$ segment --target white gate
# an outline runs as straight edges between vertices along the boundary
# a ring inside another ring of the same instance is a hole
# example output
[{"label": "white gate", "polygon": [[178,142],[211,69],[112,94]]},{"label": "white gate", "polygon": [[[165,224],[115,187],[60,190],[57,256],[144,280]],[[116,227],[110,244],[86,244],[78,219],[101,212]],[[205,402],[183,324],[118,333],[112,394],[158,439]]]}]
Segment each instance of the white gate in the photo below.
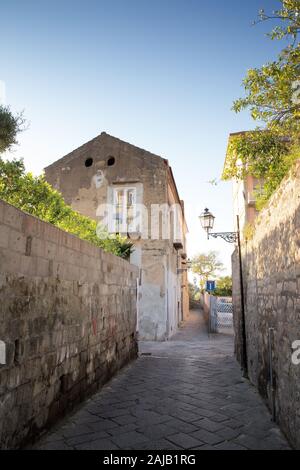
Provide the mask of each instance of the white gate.
[{"label": "white gate", "polygon": [[211,296],[210,300],[209,319],[209,329],[210,333],[215,333],[228,332],[233,333],[233,317],[232,298],[226,297],[215,297]]}]

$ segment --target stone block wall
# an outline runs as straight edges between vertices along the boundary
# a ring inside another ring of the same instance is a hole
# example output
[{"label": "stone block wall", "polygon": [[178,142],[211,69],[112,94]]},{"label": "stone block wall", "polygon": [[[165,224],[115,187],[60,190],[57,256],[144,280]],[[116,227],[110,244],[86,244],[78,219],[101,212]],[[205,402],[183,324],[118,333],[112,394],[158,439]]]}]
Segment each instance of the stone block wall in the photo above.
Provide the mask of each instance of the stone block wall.
[{"label": "stone block wall", "polygon": [[[300,162],[298,162],[262,211],[256,220],[253,239],[243,243],[242,248],[248,363],[250,380],[254,383],[271,408],[273,397],[276,420],[294,447],[300,449],[300,366],[292,363],[293,342],[300,339]],[[240,296],[237,257],[234,253],[233,260],[233,295],[236,332],[236,351],[239,358],[241,345],[240,324]],[[270,384],[271,382],[270,351],[272,355],[273,370],[272,374],[274,385],[272,392]]]},{"label": "stone block wall", "polygon": [[136,280],[138,276],[138,269],[121,259],[23,212],[0,200],[0,340],[5,343],[6,355],[6,364],[0,365],[0,449],[19,447],[29,441],[102,385],[119,369],[137,356],[136,329]]}]

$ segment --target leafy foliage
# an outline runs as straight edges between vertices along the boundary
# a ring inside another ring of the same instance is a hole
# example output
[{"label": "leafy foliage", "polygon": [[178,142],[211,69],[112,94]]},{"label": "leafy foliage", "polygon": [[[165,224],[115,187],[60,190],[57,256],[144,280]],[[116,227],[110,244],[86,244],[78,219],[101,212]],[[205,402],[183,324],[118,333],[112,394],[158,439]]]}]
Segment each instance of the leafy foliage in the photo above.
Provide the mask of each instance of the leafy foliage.
[{"label": "leafy foliage", "polygon": [[104,249],[105,251],[113,253],[124,258],[128,258],[132,250],[132,243],[131,243],[119,236],[110,236],[107,233],[107,238],[101,240],[97,235],[97,222],[78,213],[65,203],[60,193],[55,190],[45,181],[44,176],[34,176],[30,173],[26,173],[24,165],[22,160],[5,161],[0,158],[0,198],[21,209],[33,215],[62,229],[94,244]]},{"label": "leafy foliage", "polygon": [[[45,181],[44,176],[34,176],[30,173],[26,173],[23,161],[15,159],[11,161],[4,161],[0,156],[0,198],[21,209],[37,217],[98,246],[125,259],[129,258],[133,245],[125,239],[119,236],[111,236],[107,233],[106,238],[99,238],[97,235],[97,222],[78,213],[65,203],[63,198],[60,193],[55,190]],[[14,116],[8,107],[0,106],[0,154],[6,150],[10,150],[13,145],[17,143],[17,136],[24,128],[25,122],[22,113]]]},{"label": "leafy foliage", "polygon": [[300,29],[300,0],[281,0],[282,8],[274,11],[270,14],[266,14],[265,10],[260,10],[259,15],[259,21],[279,20],[280,24],[275,27],[268,35],[271,39],[288,40],[288,46],[283,48],[279,55],[278,59],[265,65],[260,68],[250,69],[247,74],[243,82],[246,94],[246,96],[235,101],[232,107],[237,113],[244,109],[250,109],[250,113],[254,120],[260,120],[264,122],[269,129],[275,129],[283,134],[289,135],[294,132],[299,135],[300,117],[300,45],[298,40],[298,36]]},{"label": "leafy foliage", "polygon": [[234,100],[233,109],[236,113],[249,108],[252,119],[265,122],[270,129],[278,128],[283,133],[299,130],[300,120],[300,94],[298,90],[300,86],[298,82],[300,75],[300,45],[298,44],[296,48],[287,48],[283,50],[278,59],[259,68],[250,69],[243,81],[244,88],[246,92],[246,96],[235,101]]},{"label": "leafy foliage", "polygon": [[248,175],[251,175],[262,182],[255,192],[256,206],[259,211],[265,204],[276,189],[293,164],[300,156],[300,148],[295,139],[284,137],[279,132],[271,131],[261,131],[257,130],[231,136],[229,140],[226,161],[222,177],[225,181],[232,178],[243,179]]},{"label": "leafy foliage", "polygon": [[24,129],[25,121],[22,114],[13,115],[9,107],[7,107],[0,105],[0,153],[1,153],[7,150],[10,150],[13,145],[17,143],[16,137],[18,133]]},{"label": "leafy foliage", "polygon": [[192,272],[196,274],[200,277],[200,285],[201,289],[204,289],[206,281],[211,277],[215,277],[218,272],[224,269],[223,263],[218,259],[218,253],[214,251],[211,251],[206,254],[204,253],[199,254],[192,258]]},{"label": "leafy foliage", "polygon": [[263,132],[259,131],[250,131],[240,134],[232,135],[229,140],[226,163],[223,174],[223,178],[227,179],[235,177],[239,179],[243,179],[249,174],[258,178],[265,178],[271,168],[275,168],[279,166],[289,152],[290,146],[289,140],[278,135],[267,131]]},{"label": "leafy foliage", "polygon": [[231,136],[228,147],[226,162],[222,177],[226,179],[233,178],[244,179],[247,174],[262,180],[262,187],[256,195],[256,209],[261,209],[276,189],[293,164],[296,159],[300,158],[300,46],[298,39],[300,28],[300,0],[281,0],[282,8],[269,15],[264,10],[260,10],[258,22],[267,21],[274,19],[281,22],[267,35],[272,39],[288,39],[288,46],[283,49],[276,60],[261,67],[249,70],[243,82],[246,96],[237,100],[233,103],[233,109],[236,113],[248,108],[253,119],[264,123],[265,128],[259,128],[254,131]]},{"label": "leafy foliage", "polygon": [[231,276],[225,276],[217,279],[216,284],[216,289],[213,293],[213,295],[218,296],[227,297],[231,297],[232,295],[232,280]]},{"label": "leafy foliage", "polygon": [[198,286],[194,283],[190,283],[190,281],[188,285],[189,294],[189,298],[190,300],[199,301],[200,297],[200,290]]},{"label": "leafy foliage", "polygon": [[255,232],[254,223],[252,222],[247,222],[244,227],[243,230],[243,236],[246,242],[252,240]]},{"label": "leafy foliage", "polygon": [[253,23],[269,20],[281,20],[281,25],[275,27],[268,35],[272,39],[289,39],[292,44],[290,45],[294,46],[297,40],[298,35],[300,31],[300,0],[282,0],[282,8],[274,11],[273,10],[272,14],[267,14],[263,8],[259,12],[259,20]]}]

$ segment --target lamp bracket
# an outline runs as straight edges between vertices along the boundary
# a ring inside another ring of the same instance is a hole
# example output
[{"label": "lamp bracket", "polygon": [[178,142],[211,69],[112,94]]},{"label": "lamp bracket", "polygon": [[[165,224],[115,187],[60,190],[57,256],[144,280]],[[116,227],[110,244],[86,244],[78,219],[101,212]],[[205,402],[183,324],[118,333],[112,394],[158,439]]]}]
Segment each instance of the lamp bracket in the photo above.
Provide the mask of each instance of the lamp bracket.
[{"label": "lamp bracket", "polygon": [[236,243],[238,240],[238,232],[224,232],[214,233],[208,232],[208,238],[210,237],[217,238],[219,237],[225,240],[226,242],[231,243]]}]

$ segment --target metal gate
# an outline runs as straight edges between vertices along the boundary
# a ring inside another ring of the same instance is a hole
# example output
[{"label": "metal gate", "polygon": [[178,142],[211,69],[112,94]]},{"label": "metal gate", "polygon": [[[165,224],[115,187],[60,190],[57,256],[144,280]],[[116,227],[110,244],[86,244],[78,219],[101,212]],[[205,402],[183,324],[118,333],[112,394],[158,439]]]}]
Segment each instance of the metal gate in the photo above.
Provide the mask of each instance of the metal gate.
[{"label": "metal gate", "polygon": [[209,328],[211,333],[221,333],[223,332],[228,333],[233,333],[233,316],[232,299],[228,297],[213,297],[213,295],[210,299]]}]

